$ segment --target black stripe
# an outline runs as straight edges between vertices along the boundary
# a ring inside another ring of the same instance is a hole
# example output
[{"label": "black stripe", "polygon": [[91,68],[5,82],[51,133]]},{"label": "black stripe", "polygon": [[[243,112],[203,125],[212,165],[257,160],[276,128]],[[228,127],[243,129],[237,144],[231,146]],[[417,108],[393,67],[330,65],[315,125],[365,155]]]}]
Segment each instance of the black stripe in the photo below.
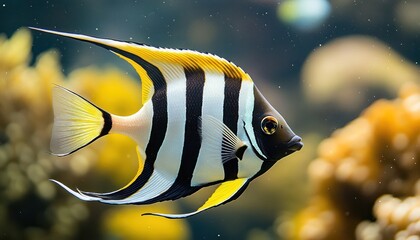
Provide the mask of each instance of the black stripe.
[{"label": "black stripe", "polygon": [[[225,75],[224,99],[223,110],[223,122],[233,133],[237,134],[237,127],[239,115],[239,95],[242,83],[242,79],[236,78],[231,78]],[[225,180],[231,180],[237,178],[238,170],[238,159],[236,158],[225,162],[223,165],[225,176]]]},{"label": "black stripe", "polygon": [[148,75],[154,84],[155,90],[154,94],[151,99],[153,108],[152,128],[151,131],[150,138],[145,151],[146,157],[142,173],[135,179],[133,183],[125,188],[109,193],[100,194],[88,193],[88,195],[97,196],[105,199],[120,200],[128,197],[136,192],[145,185],[145,184],[151,176],[154,170],[154,163],[156,160],[157,155],[164,140],[167,129],[168,118],[167,107],[167,87],[166,82],[160,70],[156,67],[138,56],[122,50],[104,45],[95,43],[96,44],[129,58],[145,69]]},{"label": "black stripe", "polygon": [[99,109],[102,111],[102,115],[104,120],[104,125],[99,136],[103,136],[107,134],[108,134],[112,127],[112,120],[111,115],[107,112],[103,110]]},{"label": "black stripe", "polygon": [[156,197],[147,201],[151,203],[166,200],[174,200],[191,194],[202,187],[191,187],[191,182],[201,146],[201,138],[199,130],[200,124],[199,118],[202,114],[203,92],[204,88],[205,76],[203,69],[184,69],[186,80],[186,119],[185,126],[184,141],[180,167],[178,173],[178,175],[174,183],[168,190]]},{"label": "black stripe", "polygon": [[[262,160],[279,160],[277,159],[270,159],[266,152],[263,150],[271,148],[264,148],[265,145],[268,146],[271,144],[276,143],[271,138],[273,135],[270,136],[265,134],[261,130],[261,121],[268,113],[273,112],[269,105],[267,101],[255,85],[254,85],[253,89],[254,95],[254,105],[252,118],[252,122],[253,132],[246,134],[254,134],[255,140],[257,146],[253,146],[254,153]],[[258,147],[261,151],[266,157],[263,156],[256,151],[256,147]],[[272,147],[271,150],[280,151],[276,148]]]},{"label": "black stripe", "polygon": [[198,117],[201,117],[202,113],[203,93],[205,80],[205,75],[202,69],[191,70],[185,69],[186,81],[186,117],[185,128],[184,143],[181,164],[177,180],[187,183],[190,185],[193,173],[198,157],[201,146],[201,138],[199,129],[201,122]]},{"label": "black stripe", "polygon": [[196,187],[196,186],[192,187],[183,183],[179,182],[175,182],[168,190],[161,194],[151,199],[138,203],[133,203],[139,205],[146,204],[150,204],[163,201],[174,200],[191,195],[203,187],[201,186]]},{"label": "black stripe", "polygon": [[150,138],[145,151],[146,157],[142,173],[134,180],[132,184],[123,189],[118,190],[113,192],[103,194],[85,193],[85,194],[98,197],[105,199],[115,200],[119,200],[127,198],[136,192],[144,186],[151,176],[154,170],[154,163],[156,159],[157,155],[165,137],[166,132],[167,128],[167,101],[166,91],[162,91],[161,88],[157,93],[156,91],[153,97],[152,96],[153,110],[152,128]]}]

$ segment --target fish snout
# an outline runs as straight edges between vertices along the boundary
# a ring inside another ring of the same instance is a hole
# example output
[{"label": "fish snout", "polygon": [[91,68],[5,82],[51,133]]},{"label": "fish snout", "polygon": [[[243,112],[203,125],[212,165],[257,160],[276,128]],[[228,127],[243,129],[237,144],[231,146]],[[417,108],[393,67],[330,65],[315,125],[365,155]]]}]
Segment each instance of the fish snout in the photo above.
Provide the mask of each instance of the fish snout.
[{"label": "fish snout", "polygon": [[291,140],[287,143],[287,149],[294,152],[295,151],[299,151],[304,145],[302,141],[302,138],[296,135],[294,136],[293,136]]}]

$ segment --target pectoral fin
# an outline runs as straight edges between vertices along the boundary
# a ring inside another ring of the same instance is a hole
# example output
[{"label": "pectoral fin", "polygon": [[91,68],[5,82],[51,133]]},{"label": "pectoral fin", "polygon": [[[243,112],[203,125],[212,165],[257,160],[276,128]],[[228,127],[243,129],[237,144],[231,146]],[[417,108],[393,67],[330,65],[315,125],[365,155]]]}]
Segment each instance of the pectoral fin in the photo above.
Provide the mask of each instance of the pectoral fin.
[{"label": "pectoral fin", "polygon": [[[204,147],[210,152],[210,156],[214,158],[218,158],[221,154],[222,163],[226,163],[227,161],[238,158],[236,159],[242,160],[243,154],[247,147],[247,145],[241,140],[222,122],[214,117],[209,115],[205,115],[201,117],[202,126],[200,130],[203,140],[206,144]],[[221,146],[221,149],[218,147]]]},{"label": "pectoral fin", "polygon": [[206,210],[226,203],[236,199],[245,190],[251,180],[247,178],[241,178],[233,180],[222,183],[205,203],[200,208],[193,212],[184,214],[172,214],[150,213],[146,213],[142,215],[148,215],[159,216],[173,219],[184,218],[189,217]]}]

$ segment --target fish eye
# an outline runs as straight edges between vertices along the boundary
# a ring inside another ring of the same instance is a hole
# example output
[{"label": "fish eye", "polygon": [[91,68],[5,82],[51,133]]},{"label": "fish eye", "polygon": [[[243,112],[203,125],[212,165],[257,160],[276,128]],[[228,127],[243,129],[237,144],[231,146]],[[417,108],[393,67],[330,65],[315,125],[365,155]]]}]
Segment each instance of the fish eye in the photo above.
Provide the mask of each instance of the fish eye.
[{"label": "fish eye", "polygon": [[261,128],[263,132],[267,135],[271,135],[275,133],[278,127],[278,123],[277,119],[272,116],[267,116],[263,118],[261,122]]}]

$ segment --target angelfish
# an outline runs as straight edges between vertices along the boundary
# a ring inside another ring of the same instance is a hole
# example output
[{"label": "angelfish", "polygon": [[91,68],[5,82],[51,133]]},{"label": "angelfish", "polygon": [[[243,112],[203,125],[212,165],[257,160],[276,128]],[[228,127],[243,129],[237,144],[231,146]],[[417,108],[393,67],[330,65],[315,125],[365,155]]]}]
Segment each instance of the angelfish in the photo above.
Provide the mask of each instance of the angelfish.
[{"label": "angelfish", "polygon": [[98,38],[82,35],[32,28],[41,31],[91,43],[109,50],[131,64],[140,76],[142,83],[142,109],[130,116],[118,116],[109,113],[68,89],[59,86],[53,87],[53,100],[54,120],[50,147],[52,153],[58,156],[65,156],[78,150],[108,134],[124,134],[134,139],[138,146],[137,151],[143,167],[129,184],[118,190],[106,193],[87,192],[71,189],[59,181],[52,180],[77,198],[87,201],[96,201],[109,204],[150,204],[162,201],[179,199],[194,193],[205,186],[221,184],[205,203],[193,213],[179,214],[144,213],[169,218],[184,218],[231,201],[240,196],[252,180],[264,173],[280,159],[302,148],[303,144],[300,137],[293,132],[280,113],[273,108],[254,84],[250,76],[233,63],[215,55],[189,50],[158,48],[142,44]]}]

